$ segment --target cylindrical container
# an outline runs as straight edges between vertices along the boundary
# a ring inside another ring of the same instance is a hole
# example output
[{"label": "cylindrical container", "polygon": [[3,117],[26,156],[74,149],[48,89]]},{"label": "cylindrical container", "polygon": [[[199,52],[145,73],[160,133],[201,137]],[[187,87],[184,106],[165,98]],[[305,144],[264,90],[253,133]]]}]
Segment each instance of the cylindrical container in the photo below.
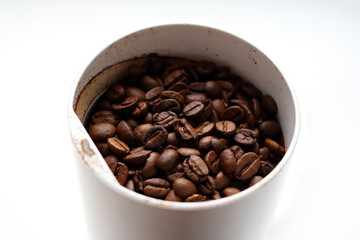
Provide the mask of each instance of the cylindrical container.
[{"label": "cylindrical container", "polygon": [[[178,25],[165,25],[145,29],[126,36],[113,43],[100,53],[88,66],[71,91],[68,113],[71,137],[75,151],[75,159],[79,176],[90,239],[106,240],[113,239],[139,240],[200,239],[212,240],[225,239],[244,239],[248,240],[263,239],[266,234],[273,215],[299,133],[300,118],[298,104],[292,88],[277,67],[261,52],[255,47],[238,37],[216,29],[202,26],[182,24]],[[235,195],[213,201],[190,203],[169,202],[152,198],[133,192],[118,184],[112,173],[83,126],[83,122],[89,107],[104,90],[107,86],[121,77],[131,63],[142,61],[140,57],[150,53],[186,58],[194,60],[209,60],[221,65],[229,66],[235,74],[252,83],[264,93],[273,96],[279,107],[278,119],[282,127],[286,150],[286,154],[276,168],[259,183]]]}]

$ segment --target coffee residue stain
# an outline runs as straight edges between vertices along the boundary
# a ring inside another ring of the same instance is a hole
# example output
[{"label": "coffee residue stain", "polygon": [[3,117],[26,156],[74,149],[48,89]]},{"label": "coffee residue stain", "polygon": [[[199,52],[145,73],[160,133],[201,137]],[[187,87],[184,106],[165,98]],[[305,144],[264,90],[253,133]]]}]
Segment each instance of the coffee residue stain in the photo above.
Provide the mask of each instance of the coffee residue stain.
[{"label": "coffee residue stain", "polygon": [[87,139],[83,139],[81,142],[81,147],[84,153],[90,156],[94,155],[95,153],[93,149],[91,148]]}]

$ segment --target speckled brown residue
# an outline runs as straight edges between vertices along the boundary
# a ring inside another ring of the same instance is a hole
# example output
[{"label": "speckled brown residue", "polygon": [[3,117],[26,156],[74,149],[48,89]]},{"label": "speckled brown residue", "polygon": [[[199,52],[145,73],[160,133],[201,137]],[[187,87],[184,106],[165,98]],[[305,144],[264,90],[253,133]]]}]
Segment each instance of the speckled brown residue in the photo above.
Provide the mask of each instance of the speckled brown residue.
[{"label": "speckled brown residue", "polygon": [[95,153],[93,149],[91,148],[90,148],[88,140],[84,139],[81,142],[81,147],[84,153],[90,156],[94,155]]}]

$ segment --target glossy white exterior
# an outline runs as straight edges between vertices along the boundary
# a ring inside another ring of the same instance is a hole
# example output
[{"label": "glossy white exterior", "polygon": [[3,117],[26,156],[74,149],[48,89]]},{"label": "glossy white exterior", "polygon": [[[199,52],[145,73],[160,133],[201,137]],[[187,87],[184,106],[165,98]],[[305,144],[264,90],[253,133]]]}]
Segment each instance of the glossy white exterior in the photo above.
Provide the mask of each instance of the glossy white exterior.
[{"label": "glossy white exterior", "polygon": [[[78,169],[90,239],[137,239],[157,240],[182,239],[204,239],[208,240],[229,239],[259,240],[264,238],[273,215],[281,189],[285,179],[290,160],[298,138],[300,121],[299,107],[294,92],[278,69],[266,56],[253,46],[236,36],[211,28],[192,25],[165,25],[146,29],[131,34],[113,43],[98,55],[89,65],[79,80],[75,83],[70,96],[68,115],[71,135],[75,152],[75,159]],[[180,203],[158,200],[132,192],[118,184],[78,118],[82,118],[88,106],[101,91],[119,75],[117,68],[110,70],[105,74],[98,74],[105,69],[120,62],[157,51],[161,55],[184,57],[199,60],[210,60],[222,65],[230,66],[233,71],[254,84],[264,93],[274,97],[280,111],[278,117],[282,127],[287,149],[286,155],[276,168],[258,184],[236,195],[219,200],[197,203]],[[88,84],[96,76],[95,80]]]}]

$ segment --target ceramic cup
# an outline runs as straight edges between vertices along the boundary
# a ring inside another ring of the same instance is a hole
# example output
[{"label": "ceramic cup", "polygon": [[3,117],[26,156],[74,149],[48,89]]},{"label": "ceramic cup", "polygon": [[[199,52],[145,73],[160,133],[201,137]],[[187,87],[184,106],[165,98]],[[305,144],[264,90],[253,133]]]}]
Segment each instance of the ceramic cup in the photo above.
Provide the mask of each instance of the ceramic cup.
[{"label": "ceramic cup", "polygon": [[[71,90],[68,113],[70,130],[82,193],[89,235],[90,239],[104,240],[121,239],[148,240],[191,239],[222,240],[239,239],[253,240],[263,239],[266,235],[276,207],[281,189],[286,177],[288,166],[298,138],[300,121],[299,110],[294,91],[277,67],[258,49],[240,38],[223,31],[203,26],[181,24],[157,26],[138,31],[116,41],[102,51],[88,66]],[[128,66],[142,59],[132,60],[149,53],[156,53],[160,55],[181,57],[196,60],[206,60],[231,67],[232,71],[259,88],[263,93],[273,96],[279,107],[278,119],[282,127],[286,148],[286,154],[276,168],[259,183],[235,195],[213,201],[189,203],[172,202],[155,199],[131,191],[119,185],[83,126],[88,108],[104,90],[107,86],[124,75]]]}]

